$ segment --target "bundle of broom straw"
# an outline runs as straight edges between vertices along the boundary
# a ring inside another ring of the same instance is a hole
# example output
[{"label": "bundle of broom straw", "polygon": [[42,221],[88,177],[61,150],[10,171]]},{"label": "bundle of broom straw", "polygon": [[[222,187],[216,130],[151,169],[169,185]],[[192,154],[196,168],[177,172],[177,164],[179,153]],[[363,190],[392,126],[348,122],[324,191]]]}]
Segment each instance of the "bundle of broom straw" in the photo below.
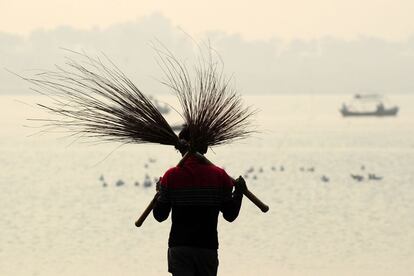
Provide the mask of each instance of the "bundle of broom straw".
[{"label": "bundle of broom straw", "polygon": [[[44,127],[52,127],[61,128],[67,131],[72,135],[90,138],[97,138],[104,141],[126,143],[156,143],[166,145],[177,145],[178,137],[147,95],[141,92],[127,76],[108,58],[92,57],[84,53],[70,51],[74,57],[67,57],[64,66],[55,65],[55,70],[41,72],[32,77],[22,77],[25,81],[31,82],[33,90],[52,99],[49,105],[37,104],[52,115],[52,119],[37,119],[44,122]],[[207,57],[203,55],[198,61],[198,66],[194,67],[195,75],[191,76],[186,65],[173,56],[166,48],[158,48],[157,52],[161,66],[165,74],[165,79],[161,82],[169,87],[178,98],[181,106],[183,122],[190,130],[191,144],[205,143],[210,147],[228,143],[234,140],[244,138],[253,132],[250,118],[254,111],[249,107],[244,107],[240,96],[229,85],[229,79],[224,78],[221,63],[214,59],[210,50]]]},{"label": "bundle of broom straw", "polygon": [[[53,71],[43,71],[32,77],[21,77],[32,84],[32,89],[52,100],[50,104],[37,104],[53,115],[52,119],[42,119],[45,128],[61,128],[69,131],[70,135],[126,144],[133,143],[154,143],[179,147],[180,141],[166,120],[149,98],[137,88],[131,80],[106,56],[93,58],[87,54],[68,50],[74,57],[67,57],[66,63],[62,66],[57,65]],[[200,144],[210,147],[224,144],[247,137],[253,132],[251,121],[254,110],[243,105],[240,95],[228,85],[230,80],[224,77],[221,60],[216,58],[211,48],[201,53],[192,75],[184,62],[180,62],[167,48],[162,46],[155,49],[165,78],[162,83],[169,87],[178,98],[182,109],[182,117],[190,132],[189,153]],[[263,211],[269,209],[251,194],[251,198]]]}]

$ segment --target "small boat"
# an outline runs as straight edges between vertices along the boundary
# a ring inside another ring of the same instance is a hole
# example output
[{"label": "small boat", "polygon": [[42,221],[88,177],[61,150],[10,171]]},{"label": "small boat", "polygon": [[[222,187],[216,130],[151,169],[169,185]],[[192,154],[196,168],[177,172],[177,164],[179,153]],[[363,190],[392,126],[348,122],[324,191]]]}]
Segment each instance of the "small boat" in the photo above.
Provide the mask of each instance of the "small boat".
[{"label": "small boat", "polygon": [[163,105],[158,102],[159,101],[154,98],[155,97],[149,96],[149,98],[161,114],[167,114],[169,113],[171,109],[169,105],[167,104],[163,104]]},{"label": "small boat", "polygon": [[379,117],[386,116],[393,116],[397,115],[399,109],[398,107],[386,108],[381,104],[379,104],[376,110],[372,111],[353,111],[349,110],[347,106],[345,105],[344,104],[340,111],[344,117],[353,116],[375,116]]},{"label": "small boat", "polygon": [[385,107],[383,100],[383,96],[375,94],[366,95],[356,94],[352,102],[348,104],[343,103],[340,111],[343,117],[357,116],[374,116],[378,117],[391,116],[396,116],[400,108],[396,106],[389,107]]}]

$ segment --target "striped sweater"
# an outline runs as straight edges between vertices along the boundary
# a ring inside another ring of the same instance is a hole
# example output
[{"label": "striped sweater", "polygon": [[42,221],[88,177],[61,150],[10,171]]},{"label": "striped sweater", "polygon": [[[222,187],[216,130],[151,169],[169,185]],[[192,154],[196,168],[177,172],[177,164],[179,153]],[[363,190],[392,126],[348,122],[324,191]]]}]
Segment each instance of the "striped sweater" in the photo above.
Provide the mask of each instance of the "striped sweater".
[{"label": "striped sweater", "polygon": [[220,210],[226,220],[231,222],[237,218],[241,206],[242,194],[232,192],[234,184],[231,179],[224,170],[216,166],[206,164],[191,155],[181,167],[175,167],[168,170],[161,179],[160,195],[153,210],[153,214],[156,220],[160,222],[166,220],[171,212],[172,224],[169,239],[169,247],[182,246],[187,246],[214,249],[218,249],[218,244],[217,223]]}]

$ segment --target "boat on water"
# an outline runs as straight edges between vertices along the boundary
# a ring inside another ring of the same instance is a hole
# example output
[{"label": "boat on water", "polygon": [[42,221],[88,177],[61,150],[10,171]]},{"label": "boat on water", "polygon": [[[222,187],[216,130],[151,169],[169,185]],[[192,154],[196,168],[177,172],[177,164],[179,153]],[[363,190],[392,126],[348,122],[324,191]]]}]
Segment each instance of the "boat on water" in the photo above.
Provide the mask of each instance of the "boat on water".
[{"label": "boat on water", "polygon": [[347,106],[344,104],[340,110],[340,111],[344,117],[351,116],[380,116],[378,117],[385,116],[393,116],[397,115],[399,108],[395,106],[390,108],[385,108],[383,104],[381,103],[377,105],[376,110],[370,111],[357,111],[349,110]]},{"label": "boat on water", "polygon": [[153,97],[151,96],[149,96],[149,98],[161,114],[168,114],[170,111],[171,110],[168,104],[164,103],[164,104],[159,103],[159,101]]},{"label": "boat on water", "polygon": [[379,117],[390,116],[396,116],[399,110],[398,106],[387,107],[383,104],[385,100],[383,96],[375,94],[370,94],[366,95],[356,94],[350,104],[343,103],[340,111],[343,117],[356,116],[375,116]]},{"label": "boat on water", "polygon": [[159,110],[161,114],[168,114],[170,111],[170,107],[166,104],[162,105],[160,104],[156,101],[155,100],[155,105],[158,110]]}]

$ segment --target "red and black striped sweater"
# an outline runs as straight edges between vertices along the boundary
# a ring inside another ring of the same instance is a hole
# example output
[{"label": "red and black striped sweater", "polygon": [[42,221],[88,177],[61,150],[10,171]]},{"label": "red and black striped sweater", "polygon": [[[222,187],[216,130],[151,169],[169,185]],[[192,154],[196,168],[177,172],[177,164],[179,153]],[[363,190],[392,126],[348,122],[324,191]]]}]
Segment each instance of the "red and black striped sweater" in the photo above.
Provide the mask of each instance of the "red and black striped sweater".
[{"label": "red and black striped sweater", "polygon": [[167,219],[171,210],[172,224],[169,239],[169,247],[186,246],[214,249],[218,249],[218,242],[217,225],[219,212],[221,211],[225,219],[230,222],[234,221],[237,217],[241,206],[242,194],[237,192],[232,193],[234,183],[224,170],[216,166],[204,163],[195,157],[190,156],[181,167],[175,167],[168,170],[161,179],[160,195],[153,210],[153,214],[156,220],[161,222]]}]

